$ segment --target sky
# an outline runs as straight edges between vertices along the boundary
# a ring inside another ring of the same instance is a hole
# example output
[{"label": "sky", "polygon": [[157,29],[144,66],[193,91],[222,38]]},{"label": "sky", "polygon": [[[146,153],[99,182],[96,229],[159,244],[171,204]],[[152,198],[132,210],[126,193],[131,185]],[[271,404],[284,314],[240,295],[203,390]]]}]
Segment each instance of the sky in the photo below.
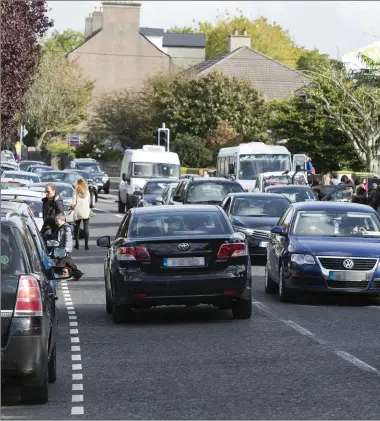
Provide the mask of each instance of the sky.
[{"label": "sky", "polygon": [[[318,48],[320,52],[329,54],[332,58],[339,58],[343,55],[380,40],[380,28],[378,24],[380,13],[380,2],[374,1],[305,1],[142,1],[140,26],[153,27],[167,29],[173,26],[193,26],[193,21],[206,21],[215,22],[218,15],[223,15],[226,10],[233,13],[238,9],[243,11],[244,15],[253,19],[264,16],[271,22],[275,22],[288,30],[297,44],[309,49]],[[93,11],[95,6],[100,6],[102,1],[76,1],[47,1],[50,9],[49,16],[55,20],[55,29],[59,31],[70,29],[84,31],[85,18]]]}]

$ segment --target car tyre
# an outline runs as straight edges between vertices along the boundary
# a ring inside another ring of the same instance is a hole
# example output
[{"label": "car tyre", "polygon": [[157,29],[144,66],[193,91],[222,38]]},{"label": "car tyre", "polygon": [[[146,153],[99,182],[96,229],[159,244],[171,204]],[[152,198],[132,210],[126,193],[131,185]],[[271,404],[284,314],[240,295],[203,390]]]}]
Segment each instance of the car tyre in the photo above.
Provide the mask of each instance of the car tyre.
[{"label": "car tyre", "polygon": [[128,321],[130,315],[132,310],[129,306],[125,305],[119,305],[113,304],[112,310],[112,314],[113,322],[116,324],[122,323]]},{"label": "car tyre", "polygon": [[50,359],[48,365],[48,371],[49,383],[55,383],[56,381],[57,376],[56,361],[56,345],[55,343],[53,350],[52,350]]},{"label": "car tyre", "polygon": [[113,304],[109,296],[109,294],[107,290],[107,288],[105,288],[106,304],[106,310],[107,314],[111,314],[113,311]]},{"label": "car tyre", "polygon": [[291,301],[292,295],[288,288],[286,286],[284,280],[284,273],[283,268],[281,265],[280,271],[279,278],[280,276],[280,281],[278,289],[279,294],[279,298],[280,302],[287,302]]},{"label": "car tyre", "polygon": [[237,319],[248,319],[251,317],[252,313],[252,300],[242,299],[238,299],[237,301],[232,308],[232,313],[234,318]]},{"label": "car tyre", "polygon": [[118,208],[118,213],[125,213],[125,207],[126,207],[124,203],[122,202],[120,197],[120,193],[119,192]]},{"label": "car tyre", "polygon": [[24,386],[22,392],[22,398],[21,396],[22,403],[31,405],[44,404],[48,402],[48,385],[49,379],[48,366],[48,362],[46,357],[46,361],[42,370],[40,379],[38,380],[36,384],[32,385]]},{"label": "car tyre", "polygon": [[271,277],[268,270],[267,265],[265,267],[265,276],[264,274],[265,280],[265,293],[269,294],[273,294],[277,292],[278,290],[278,286]]}]

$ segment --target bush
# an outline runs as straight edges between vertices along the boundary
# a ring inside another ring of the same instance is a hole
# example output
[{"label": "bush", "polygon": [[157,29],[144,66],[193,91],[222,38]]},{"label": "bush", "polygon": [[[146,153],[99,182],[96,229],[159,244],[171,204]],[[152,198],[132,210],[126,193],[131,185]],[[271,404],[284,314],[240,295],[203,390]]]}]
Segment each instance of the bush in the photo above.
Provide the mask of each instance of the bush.
[{"label": "bush", "polygon": [[199,137],[186,134],[183,135],[177,135],[173,147],[173,151],[178,153],[181,162],[185,165],[193,168],[197,166],[202,167],[207,166],[211,164],[213,159],[212,152],[206,145],[206,140]]},{"label": "bush", "polygon": [[69,146],[66,142],[62,141],[58,141],[56,142],[52,142],[47,145],[46,148],[47,151],[50,152],[53,157],[57,157],[58,156],[62,153],[67,153],[70,157],[71,158],[75,158],[76,154],[75,153],[75,149],[77,148]]}]

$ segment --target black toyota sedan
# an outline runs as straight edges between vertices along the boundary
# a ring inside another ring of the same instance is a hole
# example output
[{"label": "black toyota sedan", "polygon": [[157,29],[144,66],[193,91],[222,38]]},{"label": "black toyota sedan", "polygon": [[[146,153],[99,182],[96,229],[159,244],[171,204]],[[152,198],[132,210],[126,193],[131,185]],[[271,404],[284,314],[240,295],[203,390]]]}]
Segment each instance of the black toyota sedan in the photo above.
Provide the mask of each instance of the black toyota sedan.
[{"label": "black toyota sedan", "polygon": [[[1,376],[2,386],[7,383],[11,383],[21,387],[21,398],[24,403],[35,404],[42,404],[48,402],[48,383],[56,382],[56,354],[57,316],[55,304],[56,295],[50,279],[66,279],[70,276],[57,275],[63,269],[44,265],[33,237],[23,217],[14,211],[1,210]],[[52,258],[63,258],[66,254],[65,249],[58,249],[52,250]]]},{"label": "black toyota sedan", "polygon": [[213,205],[185,205],[180,207],[169,206],[134,208],[127,213],[120,225],[114,241],[108,236],[101,237],[97,241],[98,246],[108,248],[104,269],[107,313],[112,313],[115,324],[129,319],[132,309],[146,308],[164,305],[191,305],[208,304],[224,309],[231,308],[235,319],[247,319],[251,317],[252,306],[251,299],[251,267],[246,242],[243,235],[235,232],[228,219],[220,207]]},{"label": "black toyota sedan", "polygon": [[272,193],[231,193],[225,198],[221,204],[222,209],[226,212],[236,232],[243,232],[246,236],[248,243],[250,255],[265,256],[267,251],[268,240],[271,228],[275,226],[282,215],[291,204],[287,198],[281,195]]},{"label": "black toyota sedan", "polygon": [[169,183],[170,184],[178,184],[179,180],[174,178],[175,179],[151,179],[147,181],[144,187],[141,192],[135,192],[135,194],[139,193],[140,200],[137,205],[139,207],[151,206],[157,204],[157,199],[161,199],[162,194]]}]

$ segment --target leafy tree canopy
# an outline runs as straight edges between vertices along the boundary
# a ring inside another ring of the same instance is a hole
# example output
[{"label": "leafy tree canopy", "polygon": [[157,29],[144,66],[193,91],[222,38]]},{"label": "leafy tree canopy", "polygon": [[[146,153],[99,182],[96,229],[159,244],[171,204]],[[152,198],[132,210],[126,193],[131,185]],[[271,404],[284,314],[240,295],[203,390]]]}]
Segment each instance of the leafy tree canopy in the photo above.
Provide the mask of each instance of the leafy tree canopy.
[{"label": "leafy tree canopy", "polygon": [[173,145],[173,151],[178,153],[182,166],[194,168],[203,168],[208,166],[213,163],[213,155],[211,150],[207,146],[206,140],[199,137],[188,134],[181,134],[177,136]]},{"label": "leafy tree canopy", "polygon": [[[173,27],[169,31],[176,32],[203,33],[206,37],[206,58],[212,58],[219,54],[228,50],[228,36],[233,34],[236,29],[241,35],[245,29],[251,38],[251,48],[283,63],[291,67],[296,67],[297,61],[307,53],[307,50],[298,46],[291,37],[288,31],[275,22],[271,23],[264,17],[253,20],[243,15],[241,10],[237,15],[233,15],[228,12],[223,16],[219,16],[215,23],[204,21],[197,22],[193,28],[183,28]],[[314,50],[315,58],[319,55],[318,51]]]},{"label": "leafy tree canopy", "polygon": [[148,144],[152,143],[153,137],[153,126],[151,126],[151,113],[149,108],[142,98],[137,92],[125,90],[125,91],[115,93],[104,96],[95,106],[94,113],[89,123],[89,129],[88,138],[92,141],[102,142],[106,140],[119,141],[124,147],[139,148],[144,144]]},{"label": "leafy tree canopy", "polygon": [[58,31],[54,31],[50,37],[45,39],[43,43],[43,52],[46,53],[58,55],[65,55],[83,43],[85,39],[84,33],[68,29],[61,33]]},{"label": "leafy tree canopy", "polygon": [[84,76],[79,66],[73,61],[58,55],[44,55],[37,72],[33,78],[33,82],[26,94],[24,100],[24,105],[20,113],[20,122],[30,128],[34,128],[39,138],[36,145],[37,149],[41,148],[47,134],[56,133],[68,133],[74,130],[75,126],[88,117],[88,108],[95,83]]},{"label": "leafy tree canopy", "polygon": [[15,116],[17,112],[21,107],[23,103],[23,98],[29,86],[31,79],[39,61],[40,55],[40,46],[38,43],[39,38],[44,36],[53,23],[47,16],[47,2],[39,0],[26,0],[22,1],[4,0],[1,3],[1,72],[2,76],[1,93],[1,135],[4,142],[15,128],[16,124]]},{"label": "leafy tree canopy", "polygon": [[264,124],[263,117],[266,111],[266,104],[261,94],[255,90],[249,82],[243,79],[227,76],[222,73],[213,71],[203,77],[199,77],[186,74],[159,75],[149,80],[144,88],[144,96],[152,111],[153,123],[155,127],[160,127],[162,122],[166,123],[171,129],[174,136],[187,133],[196,136],[205,137],[210,131],[215,130],[220,122],[224,121],[239,134],[253,137],[262,130]]}]

